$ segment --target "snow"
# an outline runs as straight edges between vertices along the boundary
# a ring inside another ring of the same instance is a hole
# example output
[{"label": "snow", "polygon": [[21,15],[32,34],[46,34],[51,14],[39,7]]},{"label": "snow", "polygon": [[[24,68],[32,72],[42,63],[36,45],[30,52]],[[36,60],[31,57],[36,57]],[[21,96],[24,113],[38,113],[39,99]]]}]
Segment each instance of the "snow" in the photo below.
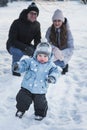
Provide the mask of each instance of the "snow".
[{"label": "snow", "polygon": [[9,3],[7,7],[0,8],[0,100],[0,130],[87,130],[87,5],[83,5],[80,1],[48,2],[42,2],[38,1],[36,2],[40,10],[40,14],[38,18],[41,24],[42,35],[44,40],[46,30],[52,22],[51,18],[53,14],[54,11],[58,8],[62,10],[63,10],[64,15],[68,18],[69,22],[74,38],[74,42],[75,48],[73,56],[69,64],[69,71],[66,75],[60,76],[56,85],[50,85],[49,90],[48,88],[47,98],[49,107],[47,115],[47,117],[43,119],[44,120],[38,122],[33,119],[33,112],[34,114],[33,103],[31,106],[29,110],[27,111],[22,119],[19,119],[15,117],[16,107],[15,108],[16,102],[15,97],[20,88],[21,80],[22,82],[23,75],[20,77],[16,77],[11,75],[11,55],[9,55],[6,49],[6,42],[8,35],[9,28],[14,19],[18,18],[19,15],[22,10],[22,9],[27,8],[30,3],[31,2],[22,2],[18,1],[20,2],[15,2]]}]

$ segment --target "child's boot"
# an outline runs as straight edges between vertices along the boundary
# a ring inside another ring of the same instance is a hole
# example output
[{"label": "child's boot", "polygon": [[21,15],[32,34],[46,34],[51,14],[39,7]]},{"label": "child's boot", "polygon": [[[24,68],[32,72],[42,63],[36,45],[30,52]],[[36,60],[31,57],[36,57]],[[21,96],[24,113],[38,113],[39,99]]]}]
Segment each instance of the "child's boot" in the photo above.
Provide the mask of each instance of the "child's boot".
[{"label": "child's boot", "polygon": [[22,118],[22,116],[23,116],[25,112],[22,112],[18,110],[17,111],[15,115],[17,117]]},{"label": "child's boot", "polygon": [[40,116],[36,115],[38,116],[35,115],[35,120],[41,121],[44,117]]}]

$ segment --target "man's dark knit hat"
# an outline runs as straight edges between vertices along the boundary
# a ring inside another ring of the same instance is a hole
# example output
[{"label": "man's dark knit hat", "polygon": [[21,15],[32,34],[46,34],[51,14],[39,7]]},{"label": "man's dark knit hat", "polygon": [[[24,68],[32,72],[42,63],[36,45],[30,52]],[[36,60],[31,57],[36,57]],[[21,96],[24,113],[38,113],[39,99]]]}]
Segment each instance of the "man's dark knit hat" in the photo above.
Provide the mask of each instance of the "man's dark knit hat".
[{"label": "man's dark knit hat", "polygon": [[27,12],[34,11],[37,13],[37,17],[39,14],[39,9],[38,8],[34,2],[32,2],[31,5],[30,4],[27,10],[29,11]]}]

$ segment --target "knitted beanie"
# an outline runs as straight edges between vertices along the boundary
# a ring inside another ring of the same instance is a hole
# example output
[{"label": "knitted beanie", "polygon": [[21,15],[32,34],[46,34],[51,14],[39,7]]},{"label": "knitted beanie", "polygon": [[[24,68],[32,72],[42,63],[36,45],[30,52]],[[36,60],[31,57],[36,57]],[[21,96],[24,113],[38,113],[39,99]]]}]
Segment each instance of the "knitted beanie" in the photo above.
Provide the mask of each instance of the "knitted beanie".
[{"label": "knitted beanie", "polygon": [[39,14],[39,10],[35,3],[33,1],[30,6],[29,4],[29,7],[27,8],[28,12],[33,11],[35,11],[37,13],[37,17]]},{"label": "knitted beanie", "polygon": [[64,18],[63,14],[61,10],[57,9],[54,13],[52,19],[52,21],[57,20],[62,20],[60,21],[64,22]]},{"label": "knitted beanie", "polygon": [[36,50],[36,55],[41,54],[46,54],[49,58],[51,56],[52,50],[51,45],[49,43],[45,42],[42,42],[38,44]]}]

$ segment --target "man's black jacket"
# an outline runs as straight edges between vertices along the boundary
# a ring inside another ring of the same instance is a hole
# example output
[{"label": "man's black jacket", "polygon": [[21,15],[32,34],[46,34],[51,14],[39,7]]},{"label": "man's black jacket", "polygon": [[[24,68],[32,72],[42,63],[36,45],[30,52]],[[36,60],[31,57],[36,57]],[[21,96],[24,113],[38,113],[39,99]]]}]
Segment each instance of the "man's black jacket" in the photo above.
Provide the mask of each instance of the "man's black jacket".
[{"label": "man's black jacket", "polygon": [[32,40],[34,40],[34,48],[36,48],[37,44],[40,42],[41,36],[40,23],[38,21],[32,22],[28,21],[27,18],[28,10],[26,9],[24,9],[20,14],[19,18],[15,20],[14,21],[11,26],[9,32],[8,41],[7,39],[6,47],[9,53],[9,48],[12,47],[18,48],[19,49],[23,51],[25,50],[25,48],[31,44]]}]

